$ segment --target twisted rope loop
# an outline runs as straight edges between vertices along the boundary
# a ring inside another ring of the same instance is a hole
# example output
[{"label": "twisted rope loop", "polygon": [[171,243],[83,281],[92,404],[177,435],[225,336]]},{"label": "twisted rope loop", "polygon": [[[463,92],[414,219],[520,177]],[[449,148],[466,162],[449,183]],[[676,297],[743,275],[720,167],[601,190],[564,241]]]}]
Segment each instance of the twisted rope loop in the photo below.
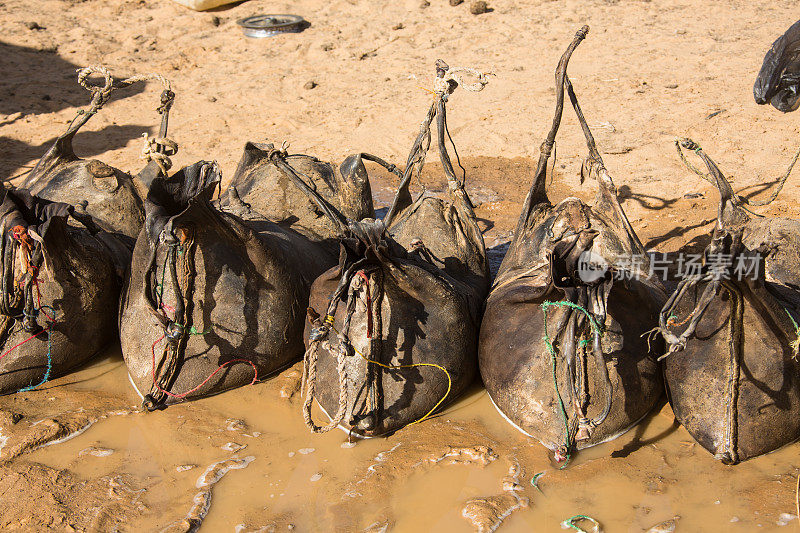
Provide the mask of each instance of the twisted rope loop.
[{"label": "twisted rope loop", "polygon": [[[113,89],[113,77],[108,69],[102,66],[96,65],[82,68],[77,70],[78,75],[77,80],[79,85],[92,93],[92,107],[94,111],[100,108],[107,100]],[[104,78],[104,85],[100,86],[88,84],[88,77],[93,74],[97,74]]]},{"label": "twisted rope loop", "polygon": [[176,154],[178,150],[177,143],[168,138],[159,136],[151,137],[146,132],[142,134],[144,140],[144,144],[140,158],[146,161],[155,161],[164,176],[167,176],[167,171],[171,168],[173,164],[170,157]]},{"label": "twisted rope loop", "polygon": [[[491,72],[484,72],[473,68],[463,67],[449,67],[442,77],[434,77],[433,90],[439,97],[452,93],[456,86],[460,86],[466,90],[472,92],[480,92],[489,82],[486,76],[495,75]],[[475,77],[475,81],[467,84],[464,80],[465,76]]]},{"label": "twisted rope loop", "polygon": [[311,412],[314,399],[316,395],[317,367],[319,345],[327,336],[333,320],[333,316],[327,315],[325,324],[319,328],[315,328],[312,332],[311,339],[309,346],[304,356],[304,373],[303,380],[305,391],[303,410],[304,422],[313,433],[325,433],[338,426],[344,418],[347,410],[348,402],[348,378],[347,373],[345,344],[341,343],[336,357],[337,365],[337,372],[339,379],[339,401],[336,414],[332,417],[329,423],[323,426],[318,426],[314,423]]},{"label": "twisted rope loop", "polygon": [[[99,65],[94,65],[77,69],[79,85],[93,94],[93,98],[99,96],[98,100],[99,106],[103,105],[112,91],[117,88],[126,87],[138,82],[147,81],[159,81],[165,90],[171,92],[171,83],[168,79],[161,75],[156,73],[150,73],[135,75],[121,80],[117,80],[117,86],[115,87],[114,79],[110,71],[106,67]],[[96,74],[104,78],[104,84],[101,86],[88,84],[88,79],[92,74]]]}]

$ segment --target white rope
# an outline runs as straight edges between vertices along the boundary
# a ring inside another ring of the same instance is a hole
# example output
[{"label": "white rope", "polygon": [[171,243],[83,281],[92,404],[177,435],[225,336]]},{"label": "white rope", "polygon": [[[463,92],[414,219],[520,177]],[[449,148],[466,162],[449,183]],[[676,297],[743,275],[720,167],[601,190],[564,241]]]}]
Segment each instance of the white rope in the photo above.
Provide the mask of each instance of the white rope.
[{"label": "white rope", "polygon": [[[488,72],[483,72],[473,68],[463,67],[450,67],[445,73],[443,77],[438,77],[434,78],[433,91],[440,96],[450,92],[450,81],[454,82],[470,92],[480,92],[489,82],[487,76],[495,74]],[[465,83],[464,78],[466,76],[474,77],[476,81],[469,83]]]},{"label": "white rope", "polygon": [[[142,134],[144,142],[141,158],[146,161],[155,161],[159,167],[163,175],[166,176],[168,171],[172,166],[172,162],[169,156],[176,154],[178,149],[177,143],[169,139],[162,137],[150,137],[146,132]],[[164,147],[164,151],[160,152],[157,148]]]},{"label": "white rope", "polygon": [[[116,88],[129,86],[135,83],[143,81],[157,81],[161,83],[165,90],[171,91],[171,83],[168,79],[157,73],[150,73],[135,75],[121,80],[117,80],[117,87],[114,86],[114,79],[109,69],[101,65],[93,65],[77,69],[79,85],[92,93],[94,97],[99,95],[98,101],[95,103],[97,110],[106,102],[111,92]],[[104,78],[104,83],[102,86],[92,85],[88,84],[88,79],[93,73]]]}]

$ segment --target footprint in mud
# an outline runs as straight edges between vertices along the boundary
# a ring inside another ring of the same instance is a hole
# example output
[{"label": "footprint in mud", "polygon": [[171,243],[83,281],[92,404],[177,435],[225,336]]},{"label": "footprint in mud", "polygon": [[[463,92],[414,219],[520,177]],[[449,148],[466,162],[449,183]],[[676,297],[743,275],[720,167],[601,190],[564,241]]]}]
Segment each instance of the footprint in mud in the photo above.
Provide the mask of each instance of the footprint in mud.
[{"label": "footprint in mud", "polygon": [[244,445],[233,442],[229,442],[220,447],[222,448],[220,449],[227,451],[235,453],[247,447],[247,445]]},{"label": "footprint in mud", "polygon": [[[358,498],[363,505],[385,494],[385,486],[400,483],[414,470],[426,471],[436,467],[469,466],[484,468],[500,458],[488,445],[458,446],[421,441],[399,442],[391,448],[376,455],[362,478],[350,484],[347,490],[343,491],[343,500],[350,498]],[[509,462],[508,474],[500,480],[501,494],[471,499],[464,504],[462,515],[480,532],[488,532],[495,531],[505,519],[515,511],[528,506],[528,499],[517,494],[524,489],[519,482],[521,469],[517,461]],[[382,531],[392,523],[392,518],[384,513],[381,520],[372,525],[370,531]],[[468,430],[464,429],[462,433],[467,434]],[[475,440],[474,434],[469,440]],[[458,435],[459,440],[465,435]],[[421,454],[423,459],[419,460]]]},{"label": "footprint in mud", "polygon": [[433,455],[422,461],[436,464],[455,465],[468,465],[470,464],[486,466],[494,461],[499,457],[487,446],[479,445],[470,447],[456,447],[448,446],[446,451],[439,455]]},{"label": "footprint in mud", "polygon": [[226,427],[227,431],[234,431],[243,432],[247,430],[247,426],[244,421],[237,419],[226,419],[225,424],[226,422]]},{"label": "footprint in mud", "polygon": [[508,474],[503,479],[501,484],[503,492],[497,495],[472,499],[466,502],[462,510],[462,516],[472,524],[478,533],[490,533],[499,528],[503,521],[515,511],[529,506],[528,498],[519,496],[516,492],[524,490],[519,481],[521,469],[518,463],[514,460],[509,468]]},{"label": "footprint in mud", "polygon": [[[13,418],[5,417],[0,420],[0,463],[9,461],[21,455],[39,448],[65,442],[83,433],[99,420],[114,416],[124,416],[138,411],[132,409],[126,410],[118,410],[102,413],[80,409],[61,413],[55,416],[41,419],[32,422],[24,419],[13,422]],[[12,424],[7,424],[10,419]]]},{"label": "footprint in mud", "polygon": [[198,479],[195,486],[200,490],[193,498],[193,505],[187,514],[183,519],[173,523],[164,528],[160,533],[192,533],[198,530],[210,509],[213,487],[231,470],[242,469],[255,459],[254,455],[243,458],[234,457],[211,464]]},{"label": "footprint in mud", "polygon": [[56,530],[61,531],[116,531],[129,525],[131,518],[147,510],[139,500],[144,491],[131,488],[122,476],[107,476],[97,479],[83,480],[66,471],[33,463],[17,462],[12,465],[7,463],[0,466],[0,494],[4,494],[0,501],[0,520],[3,530],[34,531]]},{"label": "footprint in mud", "polygon": [[676,529],[679,516],[672,517],[673,518],[660,523],[648,529],[646,533],[673,533]]}]

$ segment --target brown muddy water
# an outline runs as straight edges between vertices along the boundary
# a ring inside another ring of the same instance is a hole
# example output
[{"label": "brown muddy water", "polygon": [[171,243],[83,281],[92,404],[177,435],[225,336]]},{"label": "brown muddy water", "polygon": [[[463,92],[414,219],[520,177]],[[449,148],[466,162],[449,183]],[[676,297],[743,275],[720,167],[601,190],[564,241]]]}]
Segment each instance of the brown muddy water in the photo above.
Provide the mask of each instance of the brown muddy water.
[{"label": "brown muddy water", "polygon": [[[505,422],[479,383],[434,418],[406,428],[389,437],[352,441],[341,431],[312,436],[301,420],[300,364],[258,384],[153,413],[143,412],[117,347],[94,364],[33,391],[0,398],[0,530],[5,531],[225,531],[466,531],[563,531],[562,521],[579,514],[594,517],[606,532],[793,531],[800,529],[795,507],[795,489],[800,462],[796,445],[733,467],[720,464],[677,425],[666,401],[633,430],[616,440],[578,453],[563,471],[552,465],[546,449]],[[468,170],[500,169],[477,180],[472,191],[497,268],[525,194],[532,161],[479,159],[465,161]],[[715,211],[713,200],[676,198],[670,214],[649,214],[647,201],[626,201],[624,205],[636,229],[645,215],[649,222],[639,236],[662,251],[673,251],[706,233]],[[580,187],[575,178],[555,178],[570,185],[554,192],[554,200],[572,193],[588,199],[594,191],[590,184]],[[385,176],[376,175],[375,196],[383,204],[393,195]],[[714,196],[700,184],[699,191]]]},{"label": "brown muddy water", "polygon": [[[580,513],[597,519],[606,531],[682,531],[763,531],[796,529],[795,482],[800,460],[795,446],[730,468],[717,462],[677,425],[667,404],[618,440],[579,453],[564,471],[552,466],[545,448],[514,430],[497,413],[484,390],[477,386],[436,418],[404,429],[390,437],[350,442],[343,431],[311,436],[301,420],[297,366],[264,383],[153,413],[141,412],[120,354],[114,353],[89,368],[52,382],[40,390],[4,397],[0,401],[5,417],[0,424],[0,527],[4,531],[60,530],[191,531],[202,522],[202,531],[491,531],[502,522],[502,531],[561,531],[561,521]],[[530,484],[533,476],[543,472],[536,482],[541,492]]]}]

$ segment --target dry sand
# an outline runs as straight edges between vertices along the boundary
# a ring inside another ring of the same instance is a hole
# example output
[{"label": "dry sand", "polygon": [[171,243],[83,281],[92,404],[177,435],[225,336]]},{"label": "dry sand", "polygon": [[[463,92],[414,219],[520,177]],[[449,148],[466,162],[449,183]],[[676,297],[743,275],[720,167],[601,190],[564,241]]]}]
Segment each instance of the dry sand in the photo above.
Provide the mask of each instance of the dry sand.
[{"label": "dry sand", "polygon": [[[745,194],[759,194],[783,172],[800,139],[797,117],[754,105],[751,86],[767,47],[799,16],[795,1],[490,1],[491,13],[470,15],[468,1],[452,8],[446,0],[381,2],[351,0],[280,2],[250,1],[207,13],[195,13],[168,1],[0,0],[0,176],[7,180],[28,169],[89,99],[75,82],[75,67],[102,63],[121,76],[153,71],[171,78],[177,94],[170,134],[181,146],[175,165],[215,158],[230,177],[246,140],[290,141],[293,150],[337,162],[362,149],[402,163],[428,103],[434,60],[491,70],[498,74],[481,94],[459,92],[452,96],[448,123],[468,171],[469,191],[477,201],[493,257],[499,259],[520,208],[553,108],[553,69],[564,47],[583,23],[593,28],[571,61],[570,74],[606,163],[625,199],[623,206],[646,246],[671,252],[701,242],[715,216],[715,191],[681,166],[671,142],[679,135],[697,140]],[[153,414],[140,413],[117,349],[100,362],[35,391],[0,398],[0,530],[71,530],[190,531],[202,521],[204,531],[298,530],[489,531],[503,518],[502,531],[561,531],[560,522],[574,514],[590,514],[609,531],[644,531],[659,524],[662,531],[763,531],[794,528],[794,486],[800,462],[796,445],[735,467],[724,467],[691,441],[666,405],[623,438],[580,454],[567,470],[553,470],[544,449],[513,430],[500,418],[479,385],[434,420],[346,448],[344,433],[309,436],[300,416],[297,367],[261,384]],[[77,152],[130,171],[140,168],[141,133],[156,133],[157,85],[121,90],[75,139]],[[552,197],[593,196],[593,184],[579,185],[578,172],[585,149],[576,121],[570,115],[561,126]],[[303,14],[312,24],[306,31],[257,41],[242,37],[236,18],[268,12]],[[798,217],[800,184],[790,179],[779,199],[762,213]],[[374,176],[377,203],[390,201],[393,183],[384,174]],[[428,186],[442,186],[432,153]],[[540,471],[540,493],[530,483]]]}]

